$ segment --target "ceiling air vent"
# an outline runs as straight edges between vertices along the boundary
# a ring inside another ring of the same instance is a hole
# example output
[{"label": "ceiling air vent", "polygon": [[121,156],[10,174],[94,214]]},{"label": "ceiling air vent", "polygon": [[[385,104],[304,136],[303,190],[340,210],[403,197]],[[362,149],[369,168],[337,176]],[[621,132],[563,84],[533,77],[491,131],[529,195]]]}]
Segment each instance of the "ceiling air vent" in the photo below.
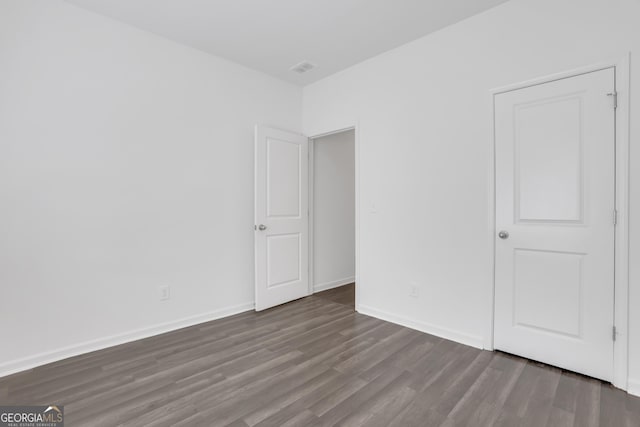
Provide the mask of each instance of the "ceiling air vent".
[{"label": "ceiling air vent", "polygon": [[316,65],[311,63],[308,61],[303,61],[299,63],[290,68],[290,70],[295,72],[299,74],[302,74],[307,72],[311,70],[316,67]]}]

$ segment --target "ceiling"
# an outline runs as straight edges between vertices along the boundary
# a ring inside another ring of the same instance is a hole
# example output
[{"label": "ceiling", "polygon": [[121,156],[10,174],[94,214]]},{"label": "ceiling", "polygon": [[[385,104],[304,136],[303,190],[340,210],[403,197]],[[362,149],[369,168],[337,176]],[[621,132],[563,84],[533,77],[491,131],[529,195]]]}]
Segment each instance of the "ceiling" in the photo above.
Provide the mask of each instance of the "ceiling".
[{"label": "ceiling", "polygon": [[[108,16],[181,43],[244,65],[296,84],[303,85],[311,83],[348,67],[502,3],[508,0],[66,0],[72,4]],[[312,63],[317,67],[303,74],[294,73],[290,68],[304,59]]]}]

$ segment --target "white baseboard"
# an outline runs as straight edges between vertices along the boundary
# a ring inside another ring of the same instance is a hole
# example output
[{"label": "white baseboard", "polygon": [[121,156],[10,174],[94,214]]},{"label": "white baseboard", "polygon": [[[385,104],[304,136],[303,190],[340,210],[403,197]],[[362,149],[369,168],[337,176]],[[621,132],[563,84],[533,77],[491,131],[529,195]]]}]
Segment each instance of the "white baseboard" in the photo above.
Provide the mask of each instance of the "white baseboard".
[{"label": "white baseboard", "polygon": [[75,356],[142,339],[183,328],[237,314],[254,309],[254,303],[253,302],[220,309],[210,312],[156,325],[127,332],[84,342],[23,358],[6,362],[0,364],[0,377],[2,377]]},{"label": "white baseboard", "polygon": [[390,313],[360,304],[356,309],[359,313],[371,316],[383,320],[446,339],[477,348],[482,349],[484,341],[483,337],[471,335],[410,319],[403,316]]},{"label": "white baseboard", "polygon": [[355,277],[350,277],[328,282],[319,284],[315,284],[313,287],[314,292],[318,292],[327,290],[335,288],[349,284],[355,282]]},{"label": "white baseboard", "polygon": [[628,387],[627,392],[635,396],[639,396],[640,398],[640,380],[630,379],[628,381]]}]

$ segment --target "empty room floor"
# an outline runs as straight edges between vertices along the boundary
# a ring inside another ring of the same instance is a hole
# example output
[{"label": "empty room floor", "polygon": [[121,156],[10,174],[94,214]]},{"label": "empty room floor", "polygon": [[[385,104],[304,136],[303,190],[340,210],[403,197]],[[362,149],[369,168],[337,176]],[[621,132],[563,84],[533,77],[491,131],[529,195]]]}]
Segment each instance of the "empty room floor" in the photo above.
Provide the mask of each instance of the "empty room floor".
[{"label": "empty room floor", "polygon": [[324,291],[314,294],[314,297],[325,299],[337,303],[349,306],[353,309],[355,309],[355,283],[350,284],[328,290]]},{"label": "empty room floor", "polygon": [[0,379],[0,399],[7,404],[64,404],[67,426],[159,425],[210,426],[358,426],[640,426],[640,400],[597,380],[502,353],[483,351],[356,313],[353,309],[353,285],[325,292],[259,313],[249,312],[65,360]]}]

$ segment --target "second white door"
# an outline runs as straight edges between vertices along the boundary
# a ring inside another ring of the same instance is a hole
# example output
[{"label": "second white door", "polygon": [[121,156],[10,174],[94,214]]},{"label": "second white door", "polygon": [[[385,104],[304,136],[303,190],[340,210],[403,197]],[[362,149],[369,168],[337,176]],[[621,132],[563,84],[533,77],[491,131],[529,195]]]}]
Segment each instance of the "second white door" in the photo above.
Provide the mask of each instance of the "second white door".
[{"label": "second white door", "polygon": [[615,92],[615,69],[607,69],[499,94],[495,98],[496,164],[496,265],[494,346],[498,349],[609,381],[613,373],[614,263],[615,155],[615,111],[611,94]]},{"label": "second white door", "polygon": [[309,292],[308,281],[309,244],[308,205],[308,139],[301,135],[265,127],[256,127],[255,144],[255,284],[256,310],[261,310],[306,296]]}]

